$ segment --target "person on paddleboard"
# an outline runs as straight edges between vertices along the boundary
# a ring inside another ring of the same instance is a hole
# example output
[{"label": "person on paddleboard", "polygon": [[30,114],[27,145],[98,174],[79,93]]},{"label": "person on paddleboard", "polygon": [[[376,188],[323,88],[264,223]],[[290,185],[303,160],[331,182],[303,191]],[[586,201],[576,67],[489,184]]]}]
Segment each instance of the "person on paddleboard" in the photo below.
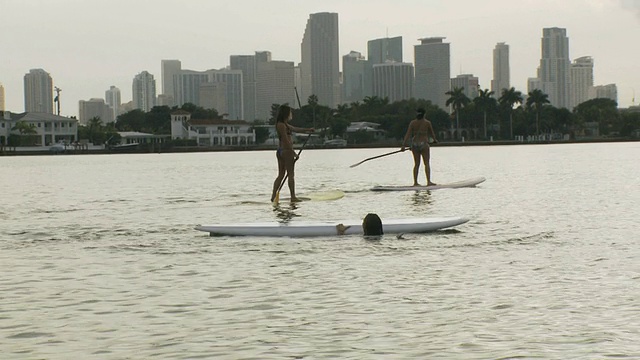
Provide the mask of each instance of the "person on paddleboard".
[{"label": "person on paddleboard", "polygon": [[299,201],[295,193],[295,186],[294,169],[297,156],[293,148],[292,132],[301,133],[312,133],[316,130],[312,128],[300,128],[290,125],[289,122],[292,118],[292,110],[290,106],[284,104],[279,107],[275,125],[277,134],[279,139],[279,145],[276,154],[278,165],[278,175],[274,182],[271,200],[273,202],[277,194],[286,175],[288,178],[288,185],[290,192],[290,197],[292,202]]},{"label": "person on paddleboard", "polygon": [[416,119],[412,120],[409,125],[401,147],[401,151],[405,151],[407,142],[411,139],[410,147],[414,160],[413,176],[414,182],[413,186],[420,186],[417,179],[419,171],[421,158],[424,163],[427,182],[427,186],[436,184],[431,181],[430,154],[429,135],[433,139],[433,143],[438,143],[433,127],[430,121],[425,118],[426,112],[424,108],[418,108],[416,115]]}]

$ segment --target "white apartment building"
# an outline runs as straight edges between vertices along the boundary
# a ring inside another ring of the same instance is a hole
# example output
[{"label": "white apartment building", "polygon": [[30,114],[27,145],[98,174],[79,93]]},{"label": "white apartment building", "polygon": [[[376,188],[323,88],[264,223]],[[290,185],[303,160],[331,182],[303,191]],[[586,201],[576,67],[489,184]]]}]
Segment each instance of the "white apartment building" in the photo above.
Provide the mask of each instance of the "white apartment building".
[{"label": "white apartment building", "polygon": [[113,113],[114,121],[118,116],[122,114],[121,103],[122,105],[121,98],[121,94],[120,89],[115,86],[110,86],[109,90],[105,91],[105,101],[107,105],[111,107]]},{"label": "white apartment building", "polygon": [[149,112],[156,104],[156,82],[153,75],[146,71],[142,71],[141,73],[137,74],[134,78],[132,86],[133,102],[135,109],[139,109],[145,112]]},{"label": "white apartment building", "polygon": [[617,102],[618,100],[617,88],[616,84],[610,84],[606,85],[602,85],[594,86],[589,89],[589,99],[601,98],[605,98],[610,99]]},{"label": "white apartment building", "polygon": [[54,114],[53,99],[53,82],[49,73],[42,69],[32,69],[24,77],[24,88],[25,112],[36,112]]},{"label": "white apartment building", "polygon": [[414,81],[414,69],[413,64],[389,61],[383,64],[377,64],[373,65],[373,95],[382,98],[388,98],[390,102],[394,102],[404,100],[408,100],[413,97]]},{"label": "white apartment building", "polygon": [[471,100],[472,100],[478,96],[479,84],[479,79],[471,74],[462,74],[451,79],[451,89],[458,88],[462,88],[464,89],[463,93]]},{"label": "white apartment building", "polygon": [[95,118],[99,118],[104,126],[105,125],[110,122],[114,122],[115,120],[113,109],[112,107],[105,103],[104,99],[97,98],[93,98],[87,101],[83,100],[79,100],[79,120],[80,124],[84,125],[88,125],[91,119]]},{"label": "white apartment building", "polygon": [[570,74],[571,82],[571,96],[570,109],[571,109],[583,102],[589,100],[589,89],[594,85],[594,78],[593,74],[594,64],[593,58],[589,56],[586,56],[575,59],[570,68],[571,70]]}]

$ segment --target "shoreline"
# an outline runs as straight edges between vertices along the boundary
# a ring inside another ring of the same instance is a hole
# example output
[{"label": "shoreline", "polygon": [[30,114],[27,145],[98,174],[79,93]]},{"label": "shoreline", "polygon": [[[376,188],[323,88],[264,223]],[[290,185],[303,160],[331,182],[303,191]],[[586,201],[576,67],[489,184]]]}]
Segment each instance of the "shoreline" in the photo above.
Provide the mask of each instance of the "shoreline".
[{"label": "shoreline", "polygon": [[[250,145],[245,146],[228,146],[206,147],[188,146],[190,147],[175,147],[163,149],[158,149],[154,146],[150,146],[133,149],[121,150],[105,149],[75,150],[71,149],[55,152],[46,148],[42,150],[20,150],[20,147],[13,150],[9,150],[5,147],[0,152],[0,156],[31,156],[54,155],[82,155],[113,154],[130,154],[175,153],[215,152],[250,151],[271,151],[277,149],[276,145]],[[503,146],[526,145],[545,145],[568,144],[603,143],[634,142],[640,142],[640,139],[628,138],[602,138],[599,139],[561,140],[557,141],[516,141],[517,140],[484,141],[442,142],[430,146],[435,147],[478,146]],[[304,147],[307,150],[344,149],[387,148],[400,147],[400,141],[390,142],[368,144],[348,144],[344,147],[331,147],[322,145],[308,144]],[[296,150],[301,147],[297,144]]]}]

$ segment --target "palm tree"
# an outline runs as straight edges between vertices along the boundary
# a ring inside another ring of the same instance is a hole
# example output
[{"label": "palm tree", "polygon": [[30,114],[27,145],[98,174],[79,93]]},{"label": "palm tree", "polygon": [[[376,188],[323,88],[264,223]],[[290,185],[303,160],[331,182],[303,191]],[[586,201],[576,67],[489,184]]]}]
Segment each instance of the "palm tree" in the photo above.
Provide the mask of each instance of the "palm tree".
[{"label": "palm tree", "polygon": [[451,96],[447,100],[445,104],[447,106],[452,106],[456,114],[456,123],[457,133],[459,134],[460,130],[459,125],[459,110],[463,107],[469,104],[471,101],[464,93],[464,87],[460,88],[454,86],[454,89],[446,92],[445,94]]},{"label": "palm tree", "polygon": [[484,90],[480,89],[477,97],[472,100],[476,104],[477,108],[483,112],[484,124],[484,138],[487,139],[487,111],[494,109],[497,105],[497,101],[493,96],[494,92],[487,89]]},{"label": "palm tree", "polygon": [[549,99],[547,94],[543,93],[541,89],[535,89],[528,93],[528,97],[526,103],[527,108],[531,109],[535,109],[536,113],[536,135],[539,136],[539,116],[541,108],[546,104],[550,103]]},{"label": "palm tree", "polygon": [[523,100],[522,94],[520,91],[516,91],[514,87],[509,88],[511,89],[502,89],[502,96],[498,100],[499,104],[509,112],[510,126],[510,139],[513,139],[513,121],[512,116],[513,108],[514,104],[521,104]]}]

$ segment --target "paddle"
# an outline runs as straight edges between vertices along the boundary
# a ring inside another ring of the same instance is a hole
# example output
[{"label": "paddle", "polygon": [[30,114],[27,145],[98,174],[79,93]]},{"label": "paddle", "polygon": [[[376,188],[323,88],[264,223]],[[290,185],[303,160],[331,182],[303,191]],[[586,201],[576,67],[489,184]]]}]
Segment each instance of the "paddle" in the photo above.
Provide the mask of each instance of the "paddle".
[{"label": "paddle", "polygon": [[[288,177],[288,173],[287,173],[280,184],[273,201],[273,204],[277,206],[279,203],[279,195],[282,188]],[[295,159],[294,158],[294,163],[298,160],[301,153],[312,134],[311,135],[311,132],[305,140],[302,146],[298,152]],[[301,109],[301,104],[296,86],[294,88],[297,100],[299,105],[299,109]]]},{"label": "paddle", "polygon": [[402,150],[397,150],[392,152],[376,156],[368,158],[355,164],[351,165],[350,164],[350,168],[353,168],[361,164],[370,160],[371,160],[387,156],[398,153],[404,151],[404,150],[400,149]]}]

